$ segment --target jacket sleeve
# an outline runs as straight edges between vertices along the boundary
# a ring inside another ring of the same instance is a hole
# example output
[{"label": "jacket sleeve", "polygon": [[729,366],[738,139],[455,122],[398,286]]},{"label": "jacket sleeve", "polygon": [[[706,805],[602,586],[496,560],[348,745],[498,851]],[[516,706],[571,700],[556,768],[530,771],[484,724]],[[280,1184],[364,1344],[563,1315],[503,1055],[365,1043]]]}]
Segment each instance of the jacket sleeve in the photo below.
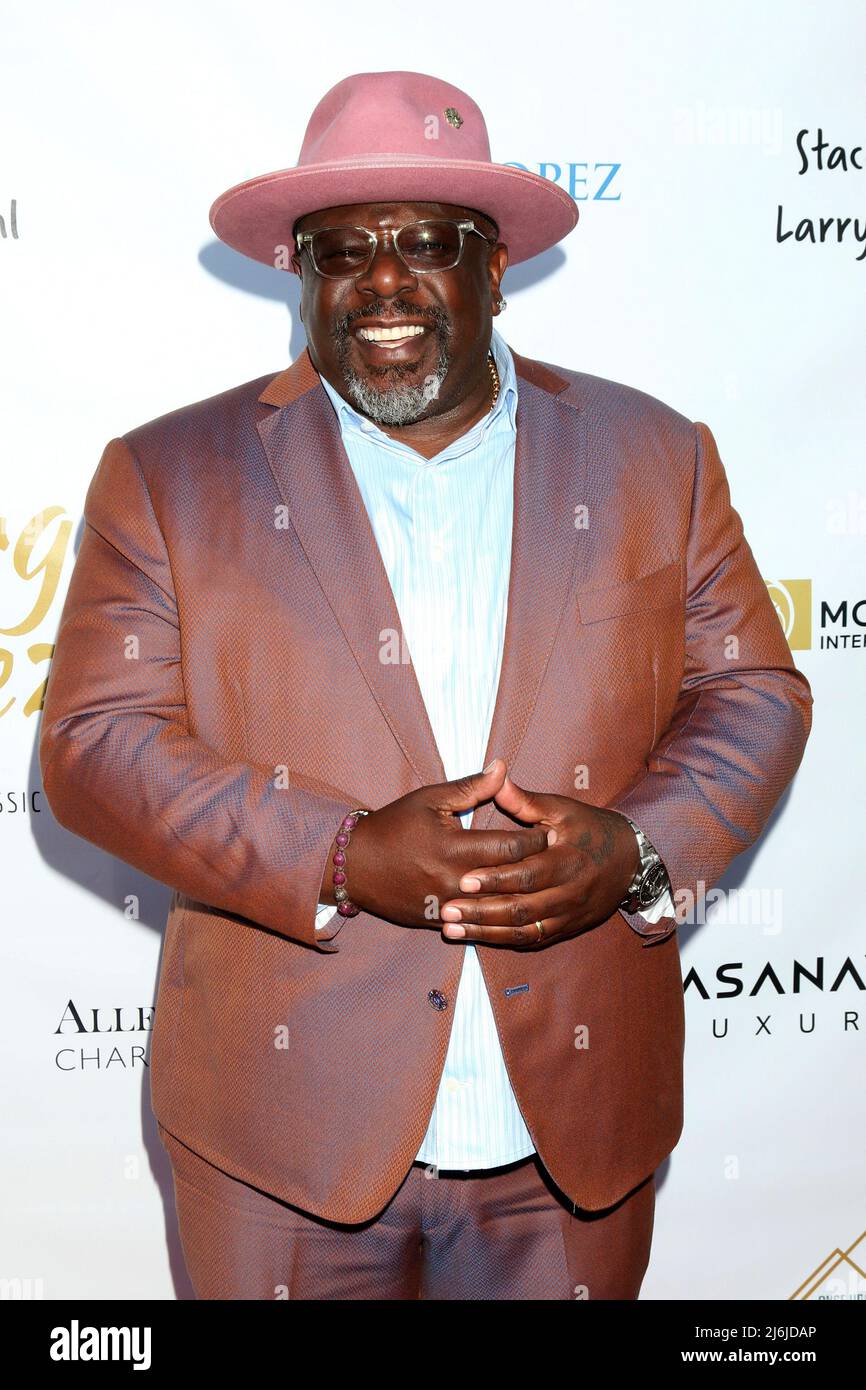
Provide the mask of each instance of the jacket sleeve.
[{"label": "jacket sleeve", "polygon": [[190,731],[183,681],[180,625],[169,556],[140,463],[126,442],[118,437],[107,444],[84,501],[85,527],[62,613],[47,684],[38,753],[46,798],[59,824],[183,894],[329,953],[344,920],[337,912],[321,932],[315,930],[317,903],[334,836],[344,816],[357,804],[298,777],[278,778],[276,770],[227,759]]},{"label": "jacket sleeve", "polygon": [[687,547],[687,582],[684,674],[670,724],[651,751],[646,767],[610,806],[639,825],[655,847],[667,868],[677,909],[676,917],[668,911],[652,926],[638,914],[621,913],[629,925],[645,939],[644,946],[671,935],[700,896],[718,881],[733,859],[757,840],[771,813],[800,764],[811,727],[812,693],[806,677],[795,667],[782,627],[743,531],[741,518],[732,506],[727,479],[712,432],[706,424],[696,422],[694,483]]}]

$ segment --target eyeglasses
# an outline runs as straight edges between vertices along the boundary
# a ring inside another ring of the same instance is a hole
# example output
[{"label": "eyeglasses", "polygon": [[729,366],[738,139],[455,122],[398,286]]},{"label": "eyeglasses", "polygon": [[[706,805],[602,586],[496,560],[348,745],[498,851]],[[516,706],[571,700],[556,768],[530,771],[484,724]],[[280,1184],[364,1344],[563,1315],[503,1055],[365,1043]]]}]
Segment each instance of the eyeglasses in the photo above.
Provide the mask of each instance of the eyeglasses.
[{"label": "eyeglasses", "polygon": [[412,273],[423,274],[443,271],[455,267],[461,259],[466,233],[473,232],[490,244],[495,244],[495,238],[486,236],[471,220],[426,219],[406,225],[395,231],[388,229],[376,231],[363,227],[335,227],[300,233],[295,238],[298,250],[308,247],[314,270],[325,278],[357,277],[368,270],[374,258],[380,237],[392,237],[394,249],[404,264]]}]

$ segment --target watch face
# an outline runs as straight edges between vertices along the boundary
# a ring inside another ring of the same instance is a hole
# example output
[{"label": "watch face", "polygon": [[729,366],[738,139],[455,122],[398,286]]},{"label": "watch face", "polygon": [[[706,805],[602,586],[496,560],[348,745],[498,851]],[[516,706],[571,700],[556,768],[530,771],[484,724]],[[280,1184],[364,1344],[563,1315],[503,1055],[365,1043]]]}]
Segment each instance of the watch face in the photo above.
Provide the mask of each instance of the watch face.
[{"label": "watch face", "polygon": [[650,906],[662,895],[669,882],[667,873],[663,864],[659,863],[650,868],[641,884],[638,895],[641,906]]}]

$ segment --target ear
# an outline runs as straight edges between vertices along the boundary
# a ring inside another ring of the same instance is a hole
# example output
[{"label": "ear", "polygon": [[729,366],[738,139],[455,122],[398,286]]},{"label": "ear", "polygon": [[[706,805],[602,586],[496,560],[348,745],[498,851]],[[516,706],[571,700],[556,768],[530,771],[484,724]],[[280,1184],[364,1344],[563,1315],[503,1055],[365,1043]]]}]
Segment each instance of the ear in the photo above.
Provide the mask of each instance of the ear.
[{"label": "ear", "polygon": [[501,281],[508,264],[508,251],[504,243],[499,243],[491,250],[488,264],[489,280],[492,295],[495,303],[501,292]]}]

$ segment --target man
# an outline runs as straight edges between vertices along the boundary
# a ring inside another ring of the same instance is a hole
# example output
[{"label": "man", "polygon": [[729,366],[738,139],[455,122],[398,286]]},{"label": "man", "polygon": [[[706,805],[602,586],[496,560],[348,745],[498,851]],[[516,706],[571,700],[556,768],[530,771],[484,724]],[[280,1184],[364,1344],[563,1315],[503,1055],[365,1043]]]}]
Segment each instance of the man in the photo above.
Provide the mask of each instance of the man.
[{"label": "man", "polygon": [[60,823],[175,888],[166,930],[151,1057],[153,1106],[173,1167],[183,1249],[198,1298],[636,1299],[650,1255],[657,1167],[681,1135],[684,1020],[676,912],[756,839],[800,762],[810,726],[811,692],[793,660],[744,535],[711,430],[635,389],[520,356],[494,330],[504,269],[559,241],[578,221],[575,203],[547,180],[491,162],[482,112],[464,92],[423,73],[362,73],[336,85],[314,111],[297,166],[229,189],[210,210],[215,231],[245,255],[290,266],[300,277],[307,348],[288,369],[168,414],[109,442],[86,497],[86,527],[64,610],[46,698],[40,750],[46,794]]}]

